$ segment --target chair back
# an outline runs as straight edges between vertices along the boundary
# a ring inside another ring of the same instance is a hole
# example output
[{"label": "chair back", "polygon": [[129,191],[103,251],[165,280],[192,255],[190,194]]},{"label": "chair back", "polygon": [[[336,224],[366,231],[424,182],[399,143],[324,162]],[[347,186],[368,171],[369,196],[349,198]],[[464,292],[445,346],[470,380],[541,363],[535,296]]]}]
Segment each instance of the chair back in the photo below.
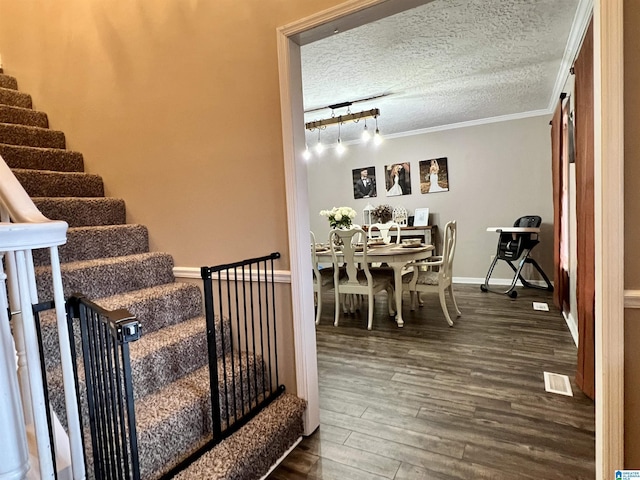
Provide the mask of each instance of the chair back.
[{"label": "chair back", "polygon": [[[367,260],[367,242],[362,243],[362,257],[355,258],[356,249],[353,241],[354,237],[359,238],[366,238],[366,233],[360,228],[355,227],[347,230],[343,229],[334,229],[330,231],[329,236],[330,245],[334,264],[334,272],[338,271],[339,264],[342,262],[345,266],[348,284],[359,285],[358,277],[359,265],[364,272],[369,282],[371,282],[371,274],[368,267]],[[338,255],[338,251],[342,251],[343,256],[339,259]],[[335,241],[340,240],[340,242]],[[341,245],[336,244],[341,243]]]},{"label": "chair back", "polygon": [[445,226],[444,230],[443,249],[443,264],[439,271],[439,276],[444,279],[452,280],[452,275],[453,263],[457,240],[457,221],[449,221]]},{"label": "chair back", "polygon": [[395,229],[397,233],[396,242],[398,244],[400,243],[401,231],[401,227],[398,223],[394,222],[388,222],[386,223],[375,223],[370,225],[368,231],[368,238],[374,238],[374,228],[378,230],[380,235],[384,240],[387,244],[391,242],[391,235],[390,230]]},{"label": "chair back", "polygon": [[[512,242],[511,250],[515,252],[513,255],[515,259],[519,258],[525,249],[531,249],[539,243],[539,235],[536,233],[525,233],[523,234],[518,234],[517,242],[517,246]],[[529,215],[518,218],[514,223],[514,227],[528,227],[539,228],[542,221],[541,217],[536,215]]]},{"label": "chair back", "polygon": [[314,289],[319,288],[317,284],[320,280],[321,276],[318,266],[318,262],[316,248],[316,239],[314,233],[310,231],[311,246],[312,260],[312,265],[314,280]]},{"label": "chair back", "polygon": [[539,228],[542,220],[540,216],[532,215],[524,216],[517,219],[514,223],[513,227],[528,227]]}]

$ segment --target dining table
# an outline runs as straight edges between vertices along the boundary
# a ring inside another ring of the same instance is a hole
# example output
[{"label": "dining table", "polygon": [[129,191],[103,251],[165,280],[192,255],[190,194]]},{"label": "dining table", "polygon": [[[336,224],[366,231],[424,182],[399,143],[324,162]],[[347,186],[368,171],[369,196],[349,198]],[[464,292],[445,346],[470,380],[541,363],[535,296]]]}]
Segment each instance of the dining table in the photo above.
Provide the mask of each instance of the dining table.
[{"label": "dining table", "polygon": [[[435,249],[434,245],[428,244],[411,245],[397,244],[386,244],[382,246],[371,246],[367,248],[367,259],[368,263],[381,262],[386,264],[392,268],[394,273],[394,281],[396,312],[396,323],[398,327],[404,327],[404,322],[402,316],[402,300],[403,292],[402,271],[405,266],[412,262],[426,259],[432,255]],[[319,263],[333,263],[331,249],[327,247],[323,250],[316,250],[316,255]],[[362,258],[363,252],[355,252],[355,259]],[[339,255],[342,252],[335,252]]]}]

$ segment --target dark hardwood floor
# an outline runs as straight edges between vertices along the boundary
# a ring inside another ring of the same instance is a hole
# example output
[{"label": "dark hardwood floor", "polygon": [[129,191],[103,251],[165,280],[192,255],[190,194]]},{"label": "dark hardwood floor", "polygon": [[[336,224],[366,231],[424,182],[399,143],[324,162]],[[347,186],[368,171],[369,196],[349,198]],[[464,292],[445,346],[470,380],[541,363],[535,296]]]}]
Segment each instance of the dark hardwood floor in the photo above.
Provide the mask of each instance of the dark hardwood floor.
[{"label": "dark hardwood floor", "polygon": [[[423,295],[426,305],[413,313],[404,307],[405,326],[400,330],[386,314],[386,294],[378,295],[373,331],[366,331],[366,303],[362,312],[342,317],[340,327],[333,327],[333,303],[325,302],[321,323],[317,328],[318,362],[320,391],[321,425],[314,434],[304,439],[270,476],[269,480],[322,479],[356,480],[361,479],[537,479],[595,479],[594,404],[574,384],[577,351],[562,316],[554,306],[549,292],[533,289],[518,289],[519,297],[515,301],[503,295],[481,292],[478,285],[454,285],[462,315],[451,328],[445,321],[436,295]],[[543,370],[568,375],[571,379],[574,398],[544,391]],[[550,312],[532,310],[532,301],[548,302]]]}]

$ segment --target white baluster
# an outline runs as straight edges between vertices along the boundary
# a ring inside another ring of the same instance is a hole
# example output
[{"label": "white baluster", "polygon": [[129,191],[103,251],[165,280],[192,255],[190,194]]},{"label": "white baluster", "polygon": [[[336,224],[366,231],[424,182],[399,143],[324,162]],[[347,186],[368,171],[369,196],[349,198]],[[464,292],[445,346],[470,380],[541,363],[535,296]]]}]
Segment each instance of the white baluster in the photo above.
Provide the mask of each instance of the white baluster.
[{"label": "white baluster", "polygon": [[2,264],[3,254],[0,254],[0,360],[1,364],[0,369],[0,425],[3,425],[3,436],[8,439],[0,449],[0,480],[19,480],[25,477],[29,468],[29,461],[23,410],[20,400],[20,395],[16,367],[16,355],[15,348],[9,325],[8,306],[5,281],[7,277],[4,272]]},{"label": "white baluster", "polygon": [[22,404],[26,425],[31,425],[33,422],[33,417],[30,399],[31,395],[27,364],[24,333],[19,291],[16,261],[14,251],[10,251],[5,253],[6,265],[6,269],[8,277],[8,286],[9,304],[11,309],[13,321],[13,333],[18,361],[18,378],[21,395]]},{"label": "white baluster", "polygon": [[47,418],[47,406],[44,399],[44,390],[42,382],[42,372],[40,366],[39,350],[34,316],[32,309],[28,271],[25,253],[19,250],[15,252],[17,272],[20,296],[20,306],[22,313],[22,319],[26,351],[27,366],[31,391],[31,404],[33,416],[41,479],[55,479],[52,456],[52,446],[50,442]]},{"label": "white baluster", "polygon": [[79,412],[76,397],[75,381],[72,362],[70,342],[68,332],[62,281],[58,251],[57,247],[51,247],[50,250],[54,297],[57,318],[58,334],[60,345],[61,359],[69,433],[73,475],[74,480],[83,480],[85,476],[85,467],[83,454],[82,433],[80,429]]}]

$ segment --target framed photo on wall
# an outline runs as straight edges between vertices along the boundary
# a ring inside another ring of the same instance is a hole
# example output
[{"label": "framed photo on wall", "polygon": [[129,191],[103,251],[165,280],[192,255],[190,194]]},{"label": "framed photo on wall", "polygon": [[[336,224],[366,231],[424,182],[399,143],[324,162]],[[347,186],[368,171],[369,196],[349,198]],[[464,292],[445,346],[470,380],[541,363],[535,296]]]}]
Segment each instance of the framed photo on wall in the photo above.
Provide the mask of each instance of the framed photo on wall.
[{"label": "framed photo on wall", "polygon": [[410,164],[407,162],[403,163],[398,163],[385,166],[385,181],[387,196],[398,196],[411,194]]},{"label": "framed photo on wall", "polygon": [[414,221],[413,226],[428,226],[429,218],[429,208],[416,208],[414,214]]},{"label": "framed photo on wall", "polygon": [[449,191],[448,166],[448,161],[447,157],[438,158],[429,160],[423,160],[419,162],[420,184],[421,193],[433,193]]},{"label": "framed photo on wall", "polygon": [[371,166],[352,170],[352,176],[354,192],[354,199],[376,197],[377,193],[376,184],[375,167]]}]

